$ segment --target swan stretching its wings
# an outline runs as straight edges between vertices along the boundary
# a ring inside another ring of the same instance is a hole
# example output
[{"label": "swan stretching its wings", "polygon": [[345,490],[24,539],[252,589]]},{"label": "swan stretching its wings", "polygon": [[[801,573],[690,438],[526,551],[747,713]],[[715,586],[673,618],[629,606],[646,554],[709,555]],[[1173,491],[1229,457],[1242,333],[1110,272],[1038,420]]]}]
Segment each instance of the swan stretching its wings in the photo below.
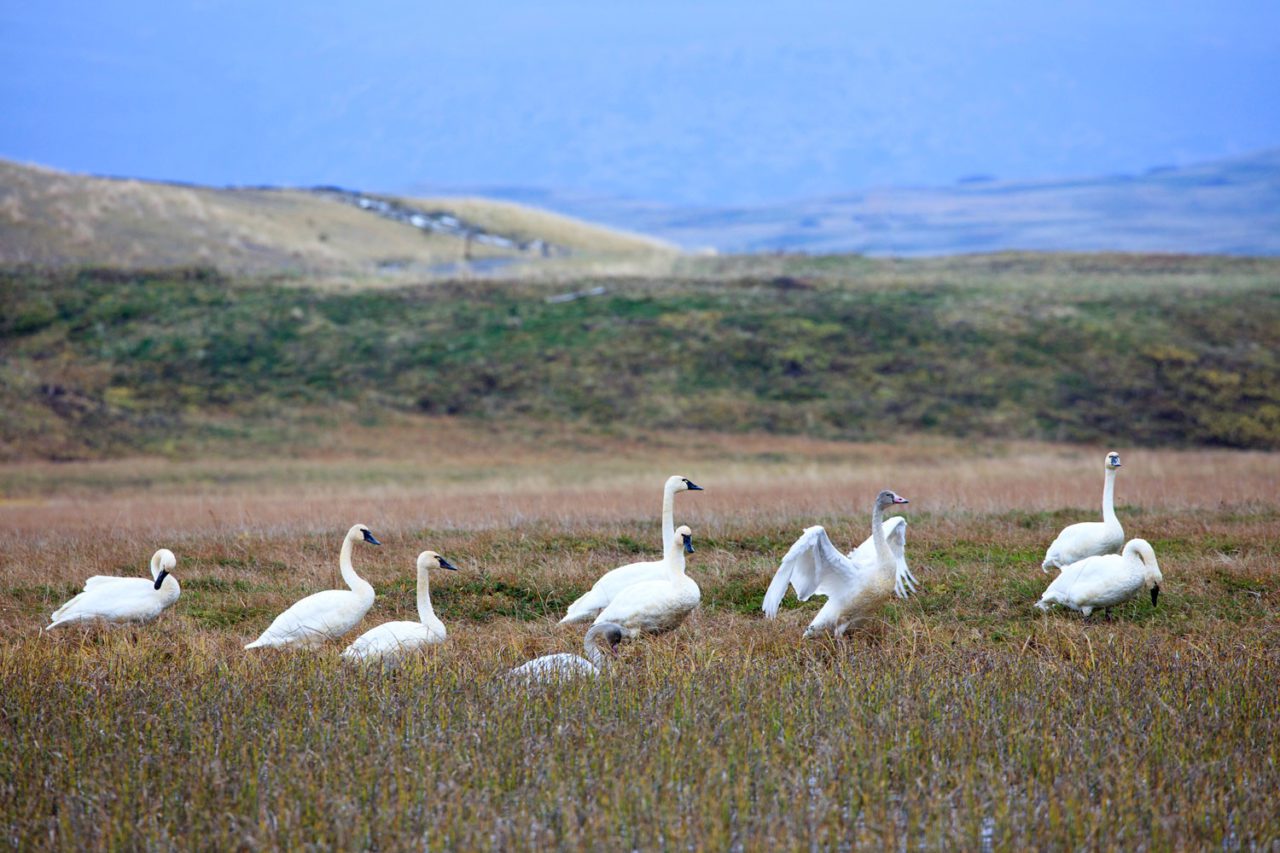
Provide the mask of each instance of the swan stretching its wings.
[{"label": "swan stretching its wings", "polygon": [[685,574],[685,553],[693,553],[691,530],[686,525],[674,531],[672,539],[677,545],[671,548],[666,564],[667,574],[663,579],[647,581],[626,587],[596,616],[595,624],[616,623],[621,627],[625,637],[633,637],[642,633],[657,634],[672,630],[679,626],[700,602],[700,590],[696,582]]},{"label": "swan stretching its wings", "polygon": [[1121,467],[1119,453],[1109,452],[1104,459],[1104,488],[1102,500],[1103,522],[1084,522],[1071,525],[1065,528],[1048,548],[1041,569],[1047,573],[1051,567],[1061,568],[1092,556],[1118,553],[1124,544],[1124,531],[1114,512],[1114,488],[1117,468]]},{"label": "swan stretching its wings", "polygon": [[1125,545],[1121,554],[1112,554],[1090,557],[1064,567],[1060,573],[1051,583],[1035,606],[1047,611],[1052,604],[1058,604],[1081,612],[1087,617],[1096,609],[1104,609],[1109,617],[1111,607],[1136,597],[1145,589],[1150,591],[1152,606],[1156,606],[1163,578],[1153,549],[1145,539],[1132,539]]},{"label": "swan stretching its wings", "polygon": [[350,590],[326,590],[301,599],[279,615],[259,638],[244,648],[295,646],[311,647],[323,644],[326,640],[339,638],[354,628],[371,608],[375,595],[372,585],[357,575],[351,561],[354,542],[363,541],[375,545],[381,544],[364,524],[356,524],[347,532],[340,554],[340,571]]},{"label": "swan stretching its wings", "polygon": [[181,590],[177,581],[169,572],[176,567],[176,558],[170,550],[161,548],[155,552],[150,563],[152,579],[105,576],[93,576],[86,580],[83,591],[53,612],[49,628],[73,622],[90,620],[147,622],[153,620],[178,599]]},{"label": "swan stretching its wings", "polygon": [[894,594],[904,599],[917,588],[918,582],[905,561],[906,520],[899,516],[881,521],[883,508],[909,502],[888,489],[877,496],[872,512],[872,535],[847,556],[839,552],[822,526],[808,527],[784,557],[766,592],[762,608],[768,618],[774,618],[789,586],[794,586],[798,600],[806,601],[815,593],[829,598],[805,632],[806,638],[828,632],[841,637],[847,628]]},{"label": "swan stretching its wings", "polygon": [[506,677],[509,681],[522,681],[526,683],[548,683],[581,676],[595,677],[606,669],[609,662],[608,656],[616,655],[616,648],[623,638],[623,629],[615,623],[608,622],[593,625],[584,636],[584,648],[587,658],[568,653],[562,653],[543,656],[529,661],[509,671]]},{"label": "swan stretching its wings", "polygon": [[444,557],[433,551],[424,551],[417,556],[417,602],[419,621],[393,621],[382,624],[364,633],[343,651],[342,658],[354,661],[369,661],[396,657],[430,644],[444,642],[448,636],[445,627],[434,611],[430,598],[428,574],[429,569],[457,570]]},{"label": "swan stretching its wings", "polygon": [[662,532],[664,556],[662,560],[632,563],[609,571],[598,580],[590,590],[571,604],[560,624],[590,622],[606,607],[620,591],[636,583],[664,579],[667,575],[667,562],[673,551],[679,549],[679,543],[674,537],[673,505],[675,493],[682,491],[699,491],[703,488],[679,475],[673,475],[665,482],[662,509]]}]

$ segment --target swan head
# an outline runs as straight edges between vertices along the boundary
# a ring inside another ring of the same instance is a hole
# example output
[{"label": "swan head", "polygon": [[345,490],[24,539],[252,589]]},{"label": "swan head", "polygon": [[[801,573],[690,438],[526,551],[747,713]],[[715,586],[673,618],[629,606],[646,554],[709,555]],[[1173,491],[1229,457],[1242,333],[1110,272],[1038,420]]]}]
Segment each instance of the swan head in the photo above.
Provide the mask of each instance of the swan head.
[{"label": "swan head", "polygon": [[584,638],[584,644],[588,647],[594,646],[612,655],[616,655],[618,646],[624,638],[624,632],[620,625],[610,622],[593,625]]},{"label": "swan head", "polygon": [[1144,566],[1144,584],[1150,593],[1153,606],[1157,606],[1161,583],[1163,579],[1153,548],[1145,539],[1132,539],[1124,546],[1123,553],[1124,558],[1137,560]]},{"label": "swan head", "polygon": [[899,495],[891,490],[886,489],[880,492],[877,497],[876,502],[877,507],[883,509],[896,504],[908,504],[909,500]]},{"label": "swan head", "polygon": [[170,549],[162,548],[155,552],[151,560],[150,568],[154,581],[154,588],[159,591],[165,578],[176,566],[176,557]]},{"label": "swan head", "polygon": [[688,490],[693,491],[703,490],[703,488],[694,483],[686,477],[679,475],[673,475],[668,480],[666,486],[670,491],[675,492]]},{"label": "swan head", "polygon": [[675,534],[680,540],[686,554],[690,554],[694,553],[694,549],[692,545],[692,534],[691,529],[687,526],[683,525],[676,529]]},{"label": "swan head", "polygon": [[369,528],[363,524],[356,524],[348,531],[347,538],[354,540],[361,540],[370,544],[377,545],[383,544],[373,536]]},{"label": "swan head", "polygon": [[1113,471],[1123,466],[1122,465],[1119,454],[1113,451],[1107,454],[1104,460],[1104,468],[1109,471]]},{"label": "swan head", "polygon": [[444,569],[456,571],[456,567],[448,562],[444,557],[435,551],[428,550],[420,553],[417,558],[417,569],[421,572],[431,569]]}]

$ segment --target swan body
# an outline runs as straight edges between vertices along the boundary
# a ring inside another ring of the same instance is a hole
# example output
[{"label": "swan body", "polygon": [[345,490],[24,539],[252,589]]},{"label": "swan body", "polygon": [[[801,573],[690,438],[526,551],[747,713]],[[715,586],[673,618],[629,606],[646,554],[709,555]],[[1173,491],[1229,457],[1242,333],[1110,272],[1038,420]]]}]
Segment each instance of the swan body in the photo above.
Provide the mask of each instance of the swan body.
[{"label": "swan body", "polygon": [[1112,554],[1090,557],[1065,567],[1044,592],[1036,606],[1047,611],[1052,604],[1058,604],[1081,612],[1087,617],[1096,609],[1107,609],[1136,597],[1145,589],[1150,591],[1152,605],[1156,607],[1162,578],[1153,548],[1145,539],[1134,539],[1126,543],[1121,554]]},{"label": "swan body", "polygon": [[579,677],[595,677],[607,668],[608,662],[606,655],[616,654],[616,648],[623,638],[623,629],[617,624],[608,622],[593,625],[584,636],[584,648],[587,658],[568,653],[547,655],[529,661],[509,671],[507,680],[530,683],[547,683]]},{"label": "swan body", "polygon": [[1123,529],[1114,512],[1114,488],[1116,472],[1121,465],[1119,454],[1111,451],[1104,459],[1104,489],[1102,503],[1103,521],[1077,523],[1064,528],[1047,550],[1041,569],[1047,573],[1051,567],[1062,568],[1091,556],[1119,553],[1125,542]]},{"label": "swan body", "polygon": [[444,642],[448,636],[445,627],[435,614],[430,600],[428,574],[429,569],[440,568],[457,571],[455,567],[435,551],[424,551],[417,556],[417,602],[419,621],[392,621],[377,626],[361,635],[343,651],[342,658],[352,661],[369,661],[394,658],[427,645]]},{"label": "swan body", "polygon": [[609,571],[598,580],[589,591],[572,603],[559,623],[564,624],[591,622],[623,589],[638,583],[665,579],[667,575],[667,560],[672,549],[678,549],[679,543],[674,540],[674,526],[673,513],[674,495],[681,491],[699,491],[704,489],[679,475],[673,475],[665,482],[662,510],[662,530],[664,559],[656,561],[635,562]]},{"label": "swan body", "polygon": [[693,553],[690,528],[682,526],[674,532],[672,539],[683,546],[671,547],[666,562],[667,575],[664,579],[646,581],[626,587],[596,617],[595,624],[614,623],[620,626],[625,637],[630,638],[643,633],[660,634],[677,628],[700,602],[700,590],[696,582],[685,574],[685,553]]},{"label": "swan body", "polygon": [[278,615],[258,639],[246,645],[245,649],[289,646],[314,647],[345,635],[358,624],[372,606],[375,595],[372,585],[357,575],[351,562],[352,550],[355,542],[362,541],[377,545],[381,544],[362,523],[350,528],[344,540],[340,556],[340,567],[343,578],[349,586],[349,590],[327,590],[303,598]]},{"label": "swan body", "polygon": [[887,489],[879,494],[873,507],[872,535],[848,555],[840,554],[822,526],[808,527],[784,557],[765,595],[762,608],[768,618],[774,618],[790,584],[800,601],[806,601],[815,593],[828,598],[803,635],[809,638],[829,633],[839,637],[851,626],[895,594],[904,600],[919,584],[905,561],[906,520],[899,515],[881,522],[882,510],[888,506],[909,502]]},{"label": "swan body", "polygon": [[176,558],[170,550],[162,548],[156,551],[150,561],[151,579],[104,576],[94,576],[87,579],[81,592],[52,613],[49,628],[77,621],[100,620],[111,622],[150,622],[176,602],[180,594],[179,582],[169,572],[176,567]]}]

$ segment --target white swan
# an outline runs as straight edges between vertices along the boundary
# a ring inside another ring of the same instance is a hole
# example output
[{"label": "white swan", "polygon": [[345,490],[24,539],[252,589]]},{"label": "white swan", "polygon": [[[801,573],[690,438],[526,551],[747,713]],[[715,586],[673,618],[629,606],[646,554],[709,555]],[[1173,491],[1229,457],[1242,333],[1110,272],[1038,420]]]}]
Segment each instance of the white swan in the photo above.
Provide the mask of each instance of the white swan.
[{"label": "white swan", "polygon": [[155,552],[150,563],[152,579],[105,576],[94,576],[87,579],[81,592],[52,613],[49,628],[73,622],[89,620],[102,620],[112,622],[136,621],[145,622],[153,620],[178,600],[180,589],[178,582],[169,572],[176,567],[176,558],[170,550],[162,548]]},{"label": "white swan", "polygon": [[886,490],[879,493],[873,505],[871,536],[847,556],[839,553],[822,526],[808,527],[784,557],[765,595],[762,608],[768,618],[774,618],[789,585],[794,586],[798,600],[805,601],[813,594],[825,595],[828,599],[805,631],[804,637],[809,638],[825,633],[841,637],[849,627],[895,594],[904,599],[916,589],[917,581],[905,562],[906,519],[898,516],[882,522],[882,509],[895,504],[908,504],[908,500]]},{"label": "white swan", "polygon": [[690,529],[685,525],[675,530],[670,540],[677,544],[670,549],[666,563],[667,574],[663,579],[647,581],[631,585],[622,590],[596,617],[595,624],[616,623],[622,628],[624,636],[630,638],[642,633],[657,634],[672,630],[679,626],[700,601],[700,590],[696,582],[685,574],[685,553],[693,553]]},{"label": "white swan", "polygon": [[435,568],[457,570],[444,557],[433,551],[424,551],[417,556],[417,602],[419,621],[396,621],[384,623],[362,634],[342,652],[342,658],[353,661],[369,661],[395,657],[430,644],[444,642],[448,636],[445,627],[435,614],[430,600],[428,570]]},{"label": "white swan", "polygon": [[351,562],[353,545],[357,541],[364,541],[374,545],[381,544],[364,524],[355,524],[347,533],[340,553],[340,570],[350,590],[328,590],[305,597],[277,616],[257,640],[245,646],[245,649],[294,645],[305,647],[317,646],[329,639],[336,639],[347,633],[358,624],[372,606],[375,594],[372,586],[356,574]]},{"label": "white swan", "polygon": [[675,493],[682,491],[699,491],[703,489],[685,477],[673,475],[665,482],[662,509],[662,524],[663,560],[638,562],[613,569],[601,577],[590,590],[570,605],[564,618],[560,619],[561,624],[590,622],[606,607],[620,591],[636,583],[664,579],[667,574],[667,563],[673,552],[679,549],[679,543],[674,537],[673,507]]},{"label": "white swan", "polygon": [[1064,567],[1060,573],[1050,584],[1035,606],[1047,611],[1052,604],[1058,604],[1082,612],[1087,618],[1094,609],[1104,609],[1109,617],[1111,607],[1136,597],[1144,588],[1150,591],[1152,605],[1156,606],[1163,578],[1152,547],[1145,539],[1134,539],[1126,543],[1121,554],[1093,556]]},{"label": "white swan", "polygon": [[1114,488],[1116,472],[1121,465],[1119,453],[1109,452],[1104,459],[1104,487],[1102,503],[1103,521],[1077,523],[1064,528],[1047,550],[1041,569],[1047,573],[1050,567],[1062,568],[1090,556],[1118,553],[1124,544],[1124,531],[1115,514],[1114,507]]},{"label": "white swan", "polygon": [[505,677],[510,681],[522,681],[528,683],[547,683],[581,676],[593,677],[604,671],[609,663],[606,655],[616,655],[616,648],[623,638],[623,629],[615,623],[608,622],[594,625],[588,630],[584,638],[584,647],[587,657],[566,653],[547,655],[529,661],[509,671]]}]

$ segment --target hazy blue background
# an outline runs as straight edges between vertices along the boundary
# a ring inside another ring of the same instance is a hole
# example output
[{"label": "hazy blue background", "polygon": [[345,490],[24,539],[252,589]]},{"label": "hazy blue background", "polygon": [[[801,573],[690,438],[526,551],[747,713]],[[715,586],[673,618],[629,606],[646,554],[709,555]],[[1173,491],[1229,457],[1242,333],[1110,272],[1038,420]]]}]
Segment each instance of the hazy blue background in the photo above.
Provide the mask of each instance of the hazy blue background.
[{"label": "hazy blue background", "polygon": [[70,170],[217,184],[338,184],[386,192],[445,187],[539,187],[691,205],[760,203],[884,185],[947,184],[974,174],[1010,179],[1139,171],[1155,165],[1184,164],[1280,145],[1280,2],[938,2],[745,4],[738,2],[351,3],[207,2],[7,3],[0,9],[0,155]]}]

